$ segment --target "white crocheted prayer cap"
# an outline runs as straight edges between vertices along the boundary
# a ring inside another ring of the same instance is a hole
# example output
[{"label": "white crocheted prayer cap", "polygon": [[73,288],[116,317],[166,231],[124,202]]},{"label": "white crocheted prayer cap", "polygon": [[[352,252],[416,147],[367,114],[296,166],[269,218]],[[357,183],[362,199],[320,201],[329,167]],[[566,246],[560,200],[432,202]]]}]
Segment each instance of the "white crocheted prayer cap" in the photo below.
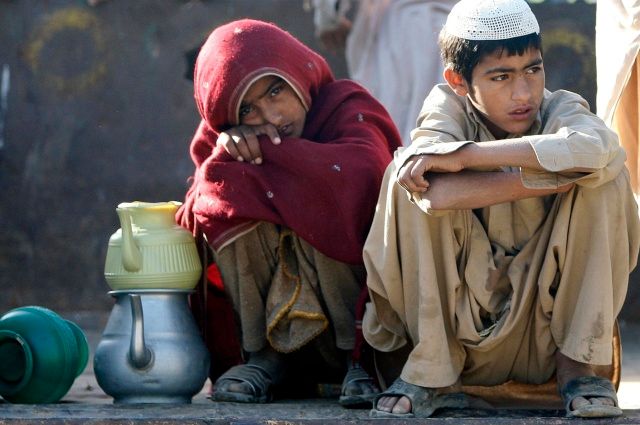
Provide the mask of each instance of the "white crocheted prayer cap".
[{"label": "white crocheted prayer cap", "polygon": [[541,32],[536,18],[525,0],[460,0],[452,9],[445,24],[444,31],[450,35],[469,40],[502,40]]}]

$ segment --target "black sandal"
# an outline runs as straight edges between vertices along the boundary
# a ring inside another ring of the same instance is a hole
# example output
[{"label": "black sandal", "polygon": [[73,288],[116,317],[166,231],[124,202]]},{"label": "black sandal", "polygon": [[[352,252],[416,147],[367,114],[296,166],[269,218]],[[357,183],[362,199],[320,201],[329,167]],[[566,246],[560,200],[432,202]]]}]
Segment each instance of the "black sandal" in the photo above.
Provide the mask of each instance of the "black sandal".
[{"label": "black sandal", "polygon": [[[616,392],[610,380],[599,376],[582,376],[574,379],[566,383],[561,390],[560,393],[565,404],[566,413],[568,417],[598,418],[622,416],[623,412],[618,405]],[[593,397],[608,398],[614,401],[614,405],[592,404],[582,406],[575,409],[571,409],[571,405],[576,397],[592,398]]]},{"label": "black sandal", "polygon": [[[432,416],[437,410],[446,408],[459,409],[471,408],[476,409],[494,409],[491,405],[482,399],[470,396],[461,392],[454,393],[438,394],[436,389],[423,387],[408,383],[400,378],[397,378],[391,386],[385,391],[376,397],[373,408],[370,412],[370,417],[387,418],[427,418]],[[381,398],[390,396],[395,397],[407,397],[411,403],[411,411],[406,413],[395,413],[382,411],[377,408],[378,403]]]},{"label": "black sandal", "polygon": [[[372,377],[360,366],[354,366],[349,368],[342,383],[341,390],[341,395],[339,398],[339,402],[342,406],[347,408],[366,407],[370,407],[375,397],[379,394],[379,390]],[[356,394],[348,395],[345,393],[347,386],[356,382],[368,382],[377,390],[375,393],[363,394]]]},{"label": "black sandal", "polygon": [[[244,364],[238,365],[231,368],[217,379],[212,392],[211,398],[216,401],[221,401],[247,403],[266,403],[272,400],[272,390],[273,380],[270,374],[263,368],[255,364]],[[248,384],[252,389],[252,394],[237,392],[220,390],[219,387],[223,381],[233,381]]]}]

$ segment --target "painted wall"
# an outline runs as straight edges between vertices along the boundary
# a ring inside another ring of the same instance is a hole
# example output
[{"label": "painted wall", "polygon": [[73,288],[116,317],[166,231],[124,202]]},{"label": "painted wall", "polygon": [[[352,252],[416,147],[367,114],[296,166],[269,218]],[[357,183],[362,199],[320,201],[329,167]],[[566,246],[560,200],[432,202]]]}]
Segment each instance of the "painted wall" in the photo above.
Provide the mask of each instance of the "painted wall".
[{"label": "painted wall", "polygon": [[[0,311],[27,304],[43,305],[59,311],[82,309],[111,309],[112,301],[102,274],[108,238],[119,226],[114,209],[119,202],[138,200],[153,201],[182,200],[192,166],[188,153],[189,142],[199,119],[194,105],[190,80],[185,79],[188,52],[198,46],[212,28],[235,18],[252,17],[275,22],[320,51],[314,38],[311,13],[305,9],[306,0],[139,0],[133,1],[107,0],[94,7],[82,0],[0,0],[0,64],[7,82],[6,111],[0,119],[0,181]],[[543,25],[549,88],[563,87],[581,92],[593,105],[595,97],[595,68],[593,38],[595,7],[592,2],[538,1],[532,5]],[[346,77],[346,68],[341,55],[326,55],[337,76]],[[638,299],[636,290],[630,302]]]}]

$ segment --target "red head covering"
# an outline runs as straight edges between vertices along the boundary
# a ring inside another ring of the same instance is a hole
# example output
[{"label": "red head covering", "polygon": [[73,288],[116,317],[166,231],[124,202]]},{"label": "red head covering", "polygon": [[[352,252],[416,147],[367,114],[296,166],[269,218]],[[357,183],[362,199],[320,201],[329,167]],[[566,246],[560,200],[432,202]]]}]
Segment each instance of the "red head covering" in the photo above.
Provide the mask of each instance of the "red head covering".
[{"label": "red head covering", "polygon": [[194,80],[195,99],[202,118],[217,132],[238,124],[238,110],[242,98],[252,83],[259,78],[268,74],[278,75],[287,81],[295,90],[308,110],[312,102],[312,98],[316,96],[321,86],[333,80],[331,71],[323,58],[295,39],[291,35],[272,24],[248,19],[227,23],[213,31],[201,49],[196,64]]},{"label": "red head covering", "polygon": [[[181,224],[195,232],[197,227],[207,235],[207,239],[216,250],[258,221],[267,221],[286,226],[326,255],[343,262],[362,263],[361,252],[374,211],[382,175],[400,141],[397,131],[384,108],[362,87],[351,81],[335,81],[325,60],[286,32],[271,23],[245,19],[220,26],[209,36],[197,59],[194,82],[195,97],[202,119],[191,146],[191,154],[196,167],[191,188],[177,217]],[[229,156],[216,142],[219,133],[238,124],[239,104],[250,86],[259,78],[269,74],[279,76],[289,83],[298,94],[308,111],[302,136],[298,138],[284,138],[280,145],[274,145],[265,136],[260,139],[263,161],[262,165],[239,162]]]}]

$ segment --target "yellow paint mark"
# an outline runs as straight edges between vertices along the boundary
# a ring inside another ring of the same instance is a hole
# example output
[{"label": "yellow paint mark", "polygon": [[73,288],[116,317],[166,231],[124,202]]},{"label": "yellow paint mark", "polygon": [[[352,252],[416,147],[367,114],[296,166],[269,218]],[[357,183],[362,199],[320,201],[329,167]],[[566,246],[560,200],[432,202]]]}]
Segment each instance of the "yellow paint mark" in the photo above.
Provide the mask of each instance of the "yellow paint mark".
[{"label": "yellow paint mark", "polygon": [[545,53],[555,48],[562,47],[566,48],[575,53],[575,60],[582,62],[582,67],[583,73],[578,84],[582,87],[589,84],[589,82],[594,80],[594,76],[592,75],[592,71],[595,67],[593,51],[593,45],[586,36],[578,32],[562,28],[553,29],[545,31],[543,35],[543,46]]},{"label": "yellow paint mark", "polygon": [[70,77],[60,76],[47,71],[42,65],[42,60],[41,56],[44,48],[57,34],[69,30],[81,31],[86,33],[88,39],[92,41],[95,49],[95,57],[104,57],[105,49],[105,43],[101,33],[99,21],[93,14],[83,9],[73,7],[59,10],[47,18],[42,26],[36,29],[32,35],[25,51],[25,59],[34,73],[39,76],[44,83],[61,92],[81,92],[94,85],[107,74],[106,62],[97,62],[88,70],[80,74]]}]

